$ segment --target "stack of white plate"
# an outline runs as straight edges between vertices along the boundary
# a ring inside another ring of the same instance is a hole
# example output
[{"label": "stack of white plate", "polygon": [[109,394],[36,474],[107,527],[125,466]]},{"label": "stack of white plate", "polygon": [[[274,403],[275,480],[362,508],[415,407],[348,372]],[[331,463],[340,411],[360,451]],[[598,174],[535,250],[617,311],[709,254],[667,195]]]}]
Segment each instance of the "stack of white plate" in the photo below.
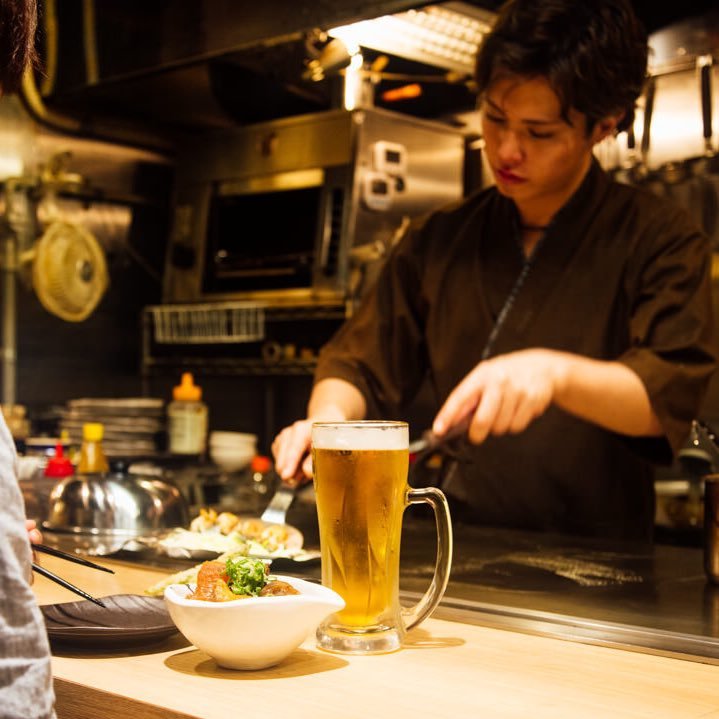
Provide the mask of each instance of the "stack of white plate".
[{"label": "stack of white plate", "polygon": [[88,398],[69,400],[62,414],[60,428],[68,432],[71,442],[79,445],[82,440],[83,424],[91,422],[98,422],[104,425],[103,447],[108,458],[125,458],[150,457],[158,454],[158,439],[166,431],[165,406],[163,399],[141,397],[143,398]]}]

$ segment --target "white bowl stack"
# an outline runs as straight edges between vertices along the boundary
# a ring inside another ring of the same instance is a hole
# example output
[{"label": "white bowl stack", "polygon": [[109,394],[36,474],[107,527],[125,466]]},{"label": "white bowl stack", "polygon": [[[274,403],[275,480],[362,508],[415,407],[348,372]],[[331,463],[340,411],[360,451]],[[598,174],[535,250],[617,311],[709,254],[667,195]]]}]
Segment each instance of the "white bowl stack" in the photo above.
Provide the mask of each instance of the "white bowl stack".
[{"label": "white bowl stack", "polygon": [[235,472],[246,468],[257,453],[257,435],[230,431],[212,431],[209,437],[209,453],[211,461],[225,472]]}]

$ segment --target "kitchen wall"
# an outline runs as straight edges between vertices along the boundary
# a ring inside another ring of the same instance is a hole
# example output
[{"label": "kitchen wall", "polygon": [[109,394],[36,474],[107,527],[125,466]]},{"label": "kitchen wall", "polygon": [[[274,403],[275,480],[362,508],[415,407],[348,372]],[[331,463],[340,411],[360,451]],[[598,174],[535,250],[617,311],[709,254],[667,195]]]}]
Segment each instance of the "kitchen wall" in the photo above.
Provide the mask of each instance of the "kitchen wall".
[{"label": "kitchen wall", "polygon": [[[4,182],[19,177],[35,187],[22,194],[40,219],[19,249],[32,251],[54,217],[73,223],[92,233],[103,249],[109,272],[109,288],[97,307],[84,322],[67,322],[44,308],[33,285],[33,263],[25,262],[14,272],[3,272],[3,287],[14,286],[18,297],[15,310],[17,369],[14,391],[17,403],[26,405],[41,430],[46,426],[53,407],[73,398],[89,396],[139,396],[140,312],[145,305],[159,301],[168,223],[173,167],[167,159],[154,154],[49,132],[32,121],[14,97],[0,100],[0,165]],[[1,314],[4,328],[12,319],[6,301]],[[5,398],[12,388],[0,387]],[[0,239],[4,243],[8,235],[5,227]]]},{"label": "kitchen wall", "polygon": [[[0,289],[11,281],[18,297],[15,310],[17,366],[15,388],[16,402],[27,407],[34,433],[54,433],[61,409],[68,400],[86,397],[129,397],[147,395],[169,400],[184,368],[181,356],[168,368],[143,375],[143,308],[162,303],[162,276],[170,228],[174,167],[172,158],[155,152],[51,132],[31,118],[14,97],[0,100],[0,176],[0,181],[23,176],[29,182],[37,182],[60,157],[60,175],[82,182],[79,190],[70,183],[54,198],[49,186],[39,193],[38,216],[47,218],[49,200],[61,218],[89,230],[103,248],[109,272],[109,287],[95,310],[82,322],[67,322],[43,307],[32,283],[32,265],[26,263],[16,272],[0,275]],[[218,376],[201,368],[194,370],[210,410],[210,428],[258,433],[261,451],[267,452],[276,428],[287,424],[303,413],[312,380],[308,371],[291,376],[253,375]],[[50,223],[40,220],[26,249],[32,249]],[[284,343],[293,339],[286,326],[273,335]],[[235,349],[259,356],[262,347],[255,345]],[[327,337],[340,322],[326,324],[322,331]],[[0,212],[6,213],[8,202],[0,202]],[[311,337],[311,329],[302,332],[305,342]],[[0,326],[9,320],[0,312]],[[324,340],[315,332],[314,345]],[[0,380],[0,393],[6,394]],[[0,234],[0,245],[7,235]]]}]

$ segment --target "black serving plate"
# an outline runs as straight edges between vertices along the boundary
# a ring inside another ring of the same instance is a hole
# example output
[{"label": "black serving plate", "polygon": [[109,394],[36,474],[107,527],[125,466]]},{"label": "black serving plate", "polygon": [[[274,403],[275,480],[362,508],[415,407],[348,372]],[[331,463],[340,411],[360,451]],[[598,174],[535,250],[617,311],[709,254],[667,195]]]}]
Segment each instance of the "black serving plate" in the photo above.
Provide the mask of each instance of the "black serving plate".
[{"label": "black serving plate", "polygon": [[102,598],[105,609],[87,600],[40,606],[49,638],[53,642],[94,647],[113,648],[158,641],[178,632],[170,617],[163,598],[129,594],[121,594]]}]

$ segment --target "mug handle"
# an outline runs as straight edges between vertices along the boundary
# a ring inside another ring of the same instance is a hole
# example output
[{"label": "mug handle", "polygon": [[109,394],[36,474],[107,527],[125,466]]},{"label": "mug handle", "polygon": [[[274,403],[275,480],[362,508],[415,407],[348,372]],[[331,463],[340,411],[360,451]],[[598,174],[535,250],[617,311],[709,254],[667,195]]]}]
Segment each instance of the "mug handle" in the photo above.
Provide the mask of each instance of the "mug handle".
[{"label": "mug handle", "polygon": [[419,624],[431,614],[442,599],[448,583],[452,559],[453,545],[452,528],[449,507],[444,493],[436,487],[428,487],[416,489],[410,489],[407,494],[407,505],[426,503],[430,505],[434,511],[437,534],[437,554],[434,575],[429,588],[423,596],[414,606],[407,608],[402,607],[402,615],[405,627],[408,630]]}]

